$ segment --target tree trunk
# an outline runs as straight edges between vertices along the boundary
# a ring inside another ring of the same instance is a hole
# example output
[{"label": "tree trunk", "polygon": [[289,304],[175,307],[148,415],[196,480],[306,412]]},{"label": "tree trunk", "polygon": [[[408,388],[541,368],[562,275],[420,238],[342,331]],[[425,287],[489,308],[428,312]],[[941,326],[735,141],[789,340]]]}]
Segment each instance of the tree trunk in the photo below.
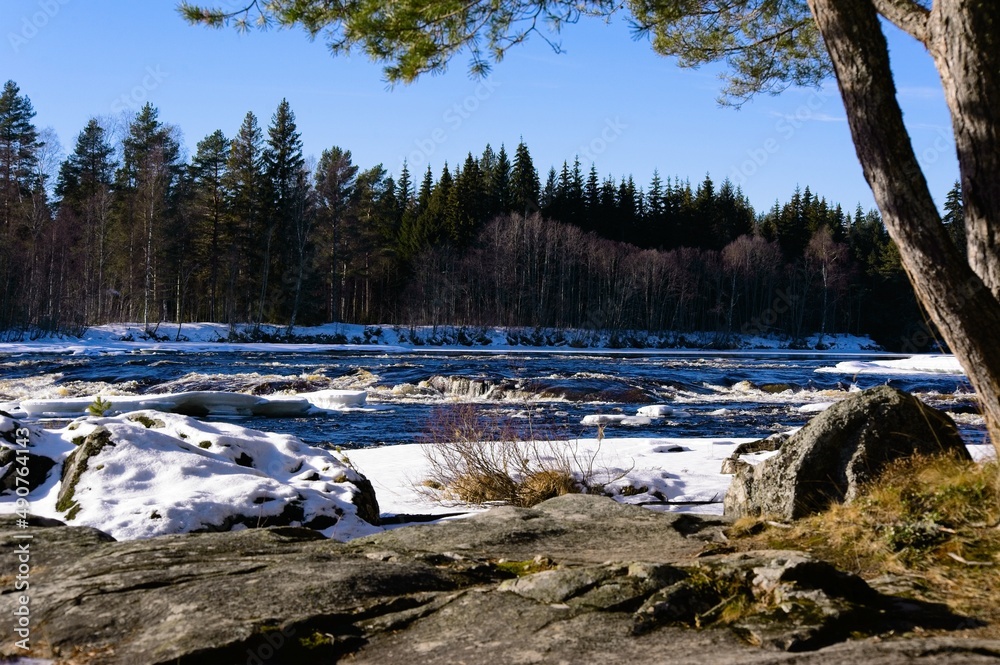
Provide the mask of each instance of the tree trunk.
[{"label": "tree trunk", "polygon": [[[994,446],[1000,451],[1000,335],[1000,304],[990,286],[998,270],[996,240],[973,263],[978,271],[963,261],[942,223],[910,141],[896,97],[886,41],[872,0],[807,0],[833,62],[858,157],[890,234],[900,249],[903,264],[918,297],[962,365],[979,397],[987,429]],[[959,140],[959,156],[964,186],[975,205],[973,225],[980,240],[1000,219],[1000,198],[987,192],[996,190],[996,150],[1000,108],[983,108],[980,100],[997,98],[976,88],[996,88],[997,70],[976,70],[987,59],[997,59],[997,48],[984,48],[978,59],[962,50],[973,50],[959,40],[969,38],[973,44],[985,44],[996,37],[994,32],[962,37],[965,31],[989,30],[989,2],[935,3],[938,25],[947,26],[954,17],[961,27],[940,29],[938,62],[953,63],[962,70],[959,77],[951,64],[941,72]],[[943,16],[946,12],[962,16]]]},{"label": "tree trunk", "polygon": [[951,113],[961,176],[969,264],[996,298],[1000,298],[1000,231],[997,227],[997,214],[1000,209],[1000,97],[1000,23],[995,2],[988,0],[968,0],[963,2],[937,2],[927,17],[926,42],[941,76],[946,100]]}]

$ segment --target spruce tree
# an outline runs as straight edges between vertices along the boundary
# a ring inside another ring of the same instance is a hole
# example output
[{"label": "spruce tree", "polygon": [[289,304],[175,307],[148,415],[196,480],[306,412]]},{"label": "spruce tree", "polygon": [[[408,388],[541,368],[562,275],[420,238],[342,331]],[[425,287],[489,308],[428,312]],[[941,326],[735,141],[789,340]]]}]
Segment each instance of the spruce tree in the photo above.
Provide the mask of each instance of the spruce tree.
[{"label": "spruce tree", "polygon": [[503,144],[501,144],[492,173],[489,179],[491,191],[490,199],[492,206],[488,212],[487,221],[498,215],[509,213],[513,208],[514,194],[512,190],[512,166]]},{"label": "spruce tree", "polygon": [[948,192],[944,206],[945,213],[942,219],[950,236],[963,257],[967,256],[968,250],[966,240],[965,217],[961,185],[957,180],[952,189]]},{"label": "spruce tree", "polygon": [[469,152],[460,172],[456,176],[454,184],[454,209],[451,214],[449,233],[452,241],[460,248],[466,247],[475,236],[485,219],[487,207],[487,183],[479,162],[478,163]]},{"label": "spruce tree", "polygon": [[512,173],[512,211],[517,214],[527,216],[540,209],[540,188],[539,179],[527,146],[522,139],[517,148]]}]

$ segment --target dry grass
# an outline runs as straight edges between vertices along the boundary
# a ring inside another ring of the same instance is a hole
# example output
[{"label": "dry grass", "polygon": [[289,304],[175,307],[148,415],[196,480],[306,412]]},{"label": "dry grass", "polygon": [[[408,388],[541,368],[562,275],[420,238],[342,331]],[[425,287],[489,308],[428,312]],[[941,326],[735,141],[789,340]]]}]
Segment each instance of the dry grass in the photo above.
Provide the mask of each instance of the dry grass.
[{"label": "dry grass", "polygon": [[981,636],[1000,637],[1000,536],[1000,466],[995,462],[980,464],[945,456],[911,458],[894,464],[865,490],[864,496],[850,505],[838,505],[826,512],[793,523],[789,529],[769,526],[766,519],[745,518],[735,523],[728,533],[740,549],[781,548],[804,550],[869,580],[888,574],[907,580],[916,598],[947,604],[953,611],[985,621],[987,626],[976,631]]},{"label": "dry grass", "polygon": [[424,449],[430,468],[430,476],[419,483],[437,498],[475,504],[500,503],[527,507],[566,493],[601,492],[606,484],[621,477],[606,473],[602,483],[598,480],[602,475],[594,466],[597,452],[584,453],[574,442],[548,440],[544,433],[533,430],[529,420],[516,429],[511,421],[484,416],[472,405],[460,405],[440,410],[436,413]]}]

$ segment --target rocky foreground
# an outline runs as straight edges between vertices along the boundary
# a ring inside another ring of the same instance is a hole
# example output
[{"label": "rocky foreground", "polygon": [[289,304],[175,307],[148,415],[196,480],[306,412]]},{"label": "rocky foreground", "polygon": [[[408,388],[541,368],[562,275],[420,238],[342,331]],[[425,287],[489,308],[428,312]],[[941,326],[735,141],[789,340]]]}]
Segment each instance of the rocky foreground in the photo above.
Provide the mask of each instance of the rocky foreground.
[{"label": "rocky foreground", "polygon": [[[951,638],[947,632],[977,626],[975,618],[952,615],[946,608],[887,594],[893,579],[872,585],[797,552],[730,552],[719,519],[657,513],[594,496],[567,495],[527,509],[505,507],[442,525],[408,527],[340,544],[312,530],[292,527],[164,536],[120,543],[98,530],[36,519],[28,529],[17,529],[13,517],[0,518],[0,571],[18,570],[17,536],[31,535],[30,609],[31,655],[60,663],[157,664],[292,663],[584,663],[589,662],[698,663],[983,663],[1000,661],[1000,642]],[[12,579],[3,579],[0,612],[10,622],[18,602]],[[3,644],[3,656],[26,656],[9,637]]]}]

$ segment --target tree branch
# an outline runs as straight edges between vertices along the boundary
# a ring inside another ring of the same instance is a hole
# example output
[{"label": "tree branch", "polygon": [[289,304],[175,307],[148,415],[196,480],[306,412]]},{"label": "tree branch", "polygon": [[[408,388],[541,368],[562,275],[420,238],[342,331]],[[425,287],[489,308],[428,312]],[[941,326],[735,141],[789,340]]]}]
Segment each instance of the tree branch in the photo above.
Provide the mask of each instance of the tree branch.
[{"label": "tree branch", "polygon": [[928,25],[930,10],[913,0],[872,0],[877,12],[897,27],[913,37],[926,46],[929,46],[928,31]]}]

